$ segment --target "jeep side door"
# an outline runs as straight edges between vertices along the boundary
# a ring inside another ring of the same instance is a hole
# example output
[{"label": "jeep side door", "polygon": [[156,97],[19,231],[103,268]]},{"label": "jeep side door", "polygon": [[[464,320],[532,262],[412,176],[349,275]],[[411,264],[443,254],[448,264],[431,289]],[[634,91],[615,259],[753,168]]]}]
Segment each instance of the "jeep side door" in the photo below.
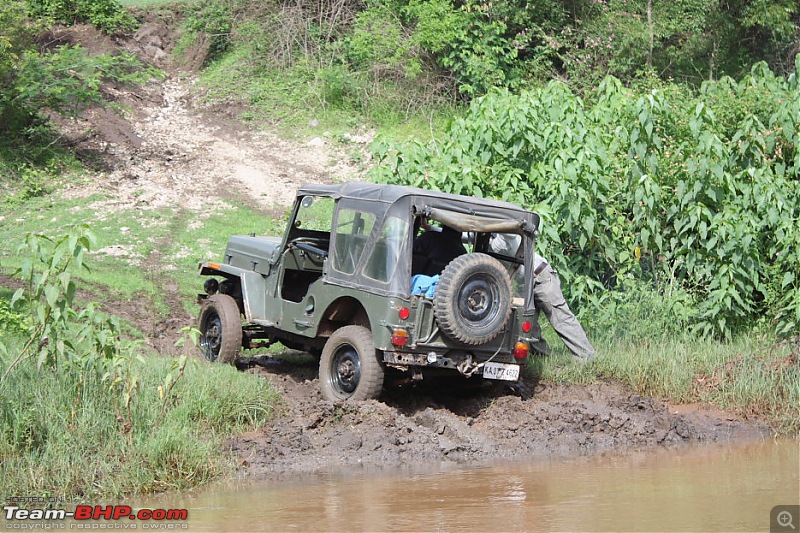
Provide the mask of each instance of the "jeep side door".
[{"label": "jeep side door", "polygon": [[314,331],[316,326],[316,307],[313,295],[313,287],[322,283],[323,272],[326,270],[331,239],[332,223],[335,203],[333,198],[306,196],[299,200],[297,208],[287,230],[281,258],[278,285],[278,314],[275,324],[283,330],[307,336],[307,330]]}]

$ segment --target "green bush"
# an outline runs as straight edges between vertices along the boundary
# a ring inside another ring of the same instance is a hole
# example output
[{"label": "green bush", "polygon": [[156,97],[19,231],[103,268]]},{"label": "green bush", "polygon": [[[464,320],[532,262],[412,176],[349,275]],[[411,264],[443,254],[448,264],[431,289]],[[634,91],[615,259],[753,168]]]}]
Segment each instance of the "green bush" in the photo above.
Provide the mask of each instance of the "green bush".
[{"label": "green bush", "polygon": [[609,77],[584,101],[561,82],[515,94],[499,89],[474,102],[464,117],[456,120],[441,143],[395,145],[379,141],[373,146],[380,164],[372,173],[378,180],[514,201],[539,211],[543,218],[542,248],[563,275],[569,296],[583,307],[597,306],[609,291],[621,290],[629,277],[649,281],[659,288],[676,283],[697,302],[693,326],[702,333],[726,336],[760,322],[786,335],[800,326],[800,283],[797,266],[800,262],[800,179],[800,94],[796,72],[786,78],[777,77],[761,63],[739,83],[729,78],[705,84],[696,96],[674,90],[634,93]]},{"label": "green bush", "polygon": [[[11,193],[4,200],[19,201],[46,193],[53,176],[65,168],[75,165],[76,159],[59,144],[59,136],[51,127],[48,113],[54,112],[74,117],[89,105],[106,105],[103,87],[106,83],[141,84],[158,74],[154,69],[146,69],[130,52],[117,55],[89,55],[82,47],[62,46],[40,53],[33,45],[33,37],[24,30],[33,31],[25,23],[20,9],[12,10],[13,5],[0,7],[0,111],[0,121],[5,125],[0,131],[0,185],[9,187]],[[11,40],[5,35],[16,36]]]},{"label": "green bush", "polygon": [[112,33],[116,31],[130,31],[136,28],[137,22],[117,0],[27,0],[31,16],[65,24],[73,24],[77,22],[87,22],[107,33]]},{"label": "green bush", "polygon": [[0,300],[0,330],[10,335],[20,335],[26,333],[28,330],[28,323],[25,314],[12,310],[8,302],[4,300]]},{"label": "green bush", "polygon": [[39,109],[46,109],[72,116],[92,104],[100,104],[105,101],[100,89],[103,83],[112,82],[131,85],[144,83],[156,73],[152,70],[145,69],[133,54],[125,53],[114,56],[103,54],[91,56],[80,46],[62,46],[42,55],[34,51],[25,51],[21,57],[14,86],[15,100],[28,109],[32,115]]},{"label": "green bush", "polygon": [[458,92],[468,97],[483,95],[492,87],[519,87],[525,79],[525,64],[519,60],[519,53],[528,46],[531,35],[524,29],[516,32],[509,28],[506,17],[493,8],[491,3],[466,3],[459,6],[448,0],[413,0],[401,11],[413,30],[408,40],[418,48],[434,57],[438,65],[451,72]]},{"label": "green bush", "polygon": [[233,37],[234,23],[238,7],[243,3],[239,0],[206,0],[188,6],[188,15],[184,23],[185,28],[193,35],[198,36],[202,35],[208,40],[209,60],[216,58],[228,49]]}]

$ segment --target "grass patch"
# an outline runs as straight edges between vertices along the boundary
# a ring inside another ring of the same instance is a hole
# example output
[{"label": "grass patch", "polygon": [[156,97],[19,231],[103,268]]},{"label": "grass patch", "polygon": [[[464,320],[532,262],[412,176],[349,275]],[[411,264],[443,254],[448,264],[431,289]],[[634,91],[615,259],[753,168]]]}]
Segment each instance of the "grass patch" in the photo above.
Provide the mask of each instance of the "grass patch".
[{"label": "grass patch", "polygon": [[281,236],[284,226],[281,221],[272,219],[253,209],[234,204],[209,214],[168,209],[119,209],[106,203],[108,199],[100,195],[74,199],[63,199],[58,192],[31,199],[24,203],[7,205],[0,223],[0,266],[3,272],[10,273],[21,265],[22,258],[17,255],[16,248],[27,232],[41,233],[52,237],[63,234],[72,226],[87,223],[98,241],[90,256],[91,270],[78,273],[79,286],[100,302],[112,300],[137,301],[155,311],[156,318],[166,316],[170,310],[165,294],[166,285],[175,286],[188,311],[193,313],[197,310],[194,298],[202,284],[197,275],[198,262],[222,258],[229,235],[253,233]]},{"label": "grass patch", "polygon": [[360,96],[364,91],[355,86],[352,80],[321,75],[319,70],[304,62],[299,62],[290,68],[258,67],[253,65],[254,52],[246,43],[237,41],[236,46],[211,63],[201,72],[201,82],[206,90],[207,103],[237,101],[245,107],[240,118],[257,123],[267,123],[284,138],[305,138],[322,135],[334,141],[359,130],[378,129],[385,138],[399,140],[414,137],[424,140],[439,136],[460,111],[456,106],[440,101],[430,104],[411,103],[408,88],[387,86],[382,88],[382,95],[368,98]]},{"label": "grass patch", "polygon": [[599,355],[590,363],[582,365],[573,363],[572,358],[550,329],[545,336],[555,349],[552,356],[534,358],[530,364],[532,373],[542,380],[585,384],[605,380],[615,380],[639,394],[664,398],[674,403],[708,403],[747,417],[755,417],[768,423],[774,431],[783,434],[796,434],[800,429],[800,339],[781,341],[773,338],[753,335],[741,336],[727,342],[693,336],[687,334],[656,338],[619,338],[600,336],[595,344]]},{"label": "grass patch", "polygon": [[3,479],[0,500],[19,494],[54,497],[68,501],[119,498],[124,495],[183,489],[196,486],[231,472],[235,467],[230,456],[220,451],[221,442],[230,435],[261,425],[270,417],[278,395],[266,382],[225,365],[213,365],[197,360],[190,361],[182,379],[175,387],[163,418],[159,387],[171,361],[152,356],[138,362],[135,371],[142,381],[129,418],[125,412],[108,407],[119,404],[119,399],[92,375],[37,370],[32,363],[18,367],[10,376],[0,396],[2,411],[0,418],[0,475]]}]

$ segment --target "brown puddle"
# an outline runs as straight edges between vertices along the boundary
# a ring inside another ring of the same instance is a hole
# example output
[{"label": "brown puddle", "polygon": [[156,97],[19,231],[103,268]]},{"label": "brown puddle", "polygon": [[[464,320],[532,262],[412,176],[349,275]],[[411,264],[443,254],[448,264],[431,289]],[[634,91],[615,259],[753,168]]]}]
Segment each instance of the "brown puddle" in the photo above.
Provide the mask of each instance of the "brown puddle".
[{"label": "brown puddle", "polygon": [[396,473],[361,472],[349,475],[321,475],[303,480],[260,481],[257,485],[235,487],[218,485],[198,494],[172,494],[134,502],[135,506],[157,508],[189,508],[188,526],[191,531],[618,531],[769,531],[772,506],[800,503],[800,443],[795,440],[768,440],[740,445],[710,445],[691,448],[614,453],[579,458],[539,459],[481,467],[452,466],[436,471]]}]

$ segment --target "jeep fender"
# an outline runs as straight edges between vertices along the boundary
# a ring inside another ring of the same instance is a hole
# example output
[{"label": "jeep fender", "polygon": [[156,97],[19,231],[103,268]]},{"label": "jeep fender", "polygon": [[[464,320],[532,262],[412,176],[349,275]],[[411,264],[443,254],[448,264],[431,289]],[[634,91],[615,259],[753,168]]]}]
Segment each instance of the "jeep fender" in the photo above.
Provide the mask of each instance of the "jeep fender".
[{"label": "jeep fender", "polygon": [[266,316],[267,283],[263,275],[226,264],[210,263],[201,263],[200,268],[200,275],[207,276],[220,276],[239,284],[241,291],[241,306],[247,322],[271,322],[275,318]]},{"label": "jeep fender", "polygon": [[358,325],[372,330],[369,317],[362,304],[357,299],[347,296],[336,298],[326,309],[319,324],[317,335],[320,336],[328,337],[336,330],[347,325]]}]

